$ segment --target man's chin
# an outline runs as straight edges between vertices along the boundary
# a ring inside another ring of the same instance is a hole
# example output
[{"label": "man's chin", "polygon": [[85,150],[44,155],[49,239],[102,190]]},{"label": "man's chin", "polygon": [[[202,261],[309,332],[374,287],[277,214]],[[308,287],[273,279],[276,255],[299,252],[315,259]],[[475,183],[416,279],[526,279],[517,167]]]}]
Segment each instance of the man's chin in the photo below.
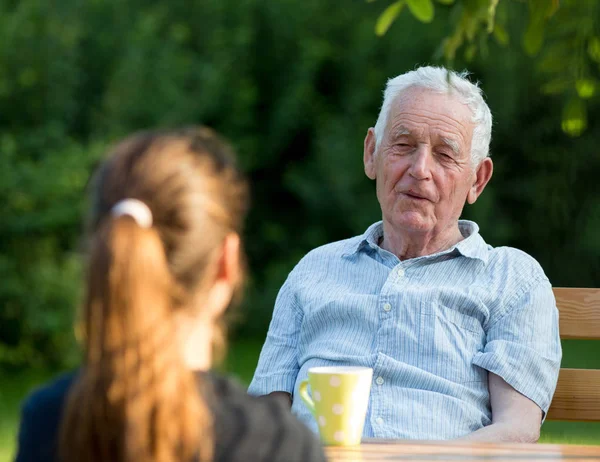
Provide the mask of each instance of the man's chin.
[{"label": "man's chin", "polygon": [[431,231],[434,227],[432,221],[428,219],[421,214],[416,212],[406,212],[390,221],[393,229],[399,231],[403,230],[409,232],[423,233]]}]

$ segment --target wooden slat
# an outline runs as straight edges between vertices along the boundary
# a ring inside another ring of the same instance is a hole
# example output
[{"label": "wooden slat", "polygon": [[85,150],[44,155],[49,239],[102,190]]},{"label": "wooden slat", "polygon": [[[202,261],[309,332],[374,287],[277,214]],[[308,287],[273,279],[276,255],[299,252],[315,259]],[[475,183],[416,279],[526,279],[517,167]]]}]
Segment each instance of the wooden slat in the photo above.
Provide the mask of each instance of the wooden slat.
[{"label": "wooden slat", "polygon": [[570,369],[564,368],[560,370],[557,388],[548,414],[547,419],[552,420],[561,420],[594,421],[600,420],[600,370]]},{"label": "wooden slat", "polygon": [[555,288],[553,289],[559,311],[560,333],[562,339],[587,339],[600,340],[600,289],[584,288]]},{"label": "wooden slat", "polygon": [[573,455],[600,455],[600,446],[542,443],[488,442],[461,440],[406,440],[375,438],[363,438],[360,446],[337,447],[349,450],[355,450],[362,451],[373,447],[381,451],[392,446],[394,451],[398,452],[398,448],[402,447],[404,453],[443,452],[464,452],[469,451],[484,452],[488,454],[506,454],[518,452],[522,454],[531,453],[559,453]]},{"label": "wooden slat", "polygon": [[388,441],[376,440],[370,442],[365,440],[360,446],[346,447],[326,447],[325,451],[330,462],[385,461],[417,461],[421,462],[434,461],[462,460],[471,462],[484,461],[528,462],[537,461],[571,462],[600,461],[600,446],[590,446],[531,444],[492,443],[449,441]]},{"label": "wooden slat", "polygon": [[[600,421],[600,370],[567,369],[563,368],[560,372],[557,388],[547,418],[551,420]],[[560,333],[561,339],[583,339],[600,340],[600,289],[584,288],[553,288],[559,312]]]}]

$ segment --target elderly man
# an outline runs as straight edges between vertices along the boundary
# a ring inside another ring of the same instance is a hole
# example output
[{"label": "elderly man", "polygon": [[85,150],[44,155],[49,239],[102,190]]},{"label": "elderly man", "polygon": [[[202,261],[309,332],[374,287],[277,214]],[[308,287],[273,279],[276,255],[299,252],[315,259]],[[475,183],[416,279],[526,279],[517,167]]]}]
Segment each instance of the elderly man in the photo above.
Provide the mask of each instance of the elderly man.
[{"label": "elderly man", "polygon": [[441,68],[423,67],[389,80],[376,126],[368,130],[364,143],[364,168],[367,176],[376,182],[377,197],[382,211],[382,221],[371,225],[363,235],[320,247],[307,254],[289,275],[278,296],[268,334],[249,393],[257,395],[283,393],[291,398],[293,411],[316,431],[316,424],[296,392],[310,367],[336,365],[369,366],[374,372],[364,436],[380,438],[441,439],[465,438],[488,441],[536,441],[555,389],[561,357],[557,311],[551,285],[538,263],[524,252],[508,247],[493,248],[484,242],[475,223],[459,219],[465,202],[475,203],[492,176],[493,164],[488,154],[493,119],[479,88],[460,75]]}]

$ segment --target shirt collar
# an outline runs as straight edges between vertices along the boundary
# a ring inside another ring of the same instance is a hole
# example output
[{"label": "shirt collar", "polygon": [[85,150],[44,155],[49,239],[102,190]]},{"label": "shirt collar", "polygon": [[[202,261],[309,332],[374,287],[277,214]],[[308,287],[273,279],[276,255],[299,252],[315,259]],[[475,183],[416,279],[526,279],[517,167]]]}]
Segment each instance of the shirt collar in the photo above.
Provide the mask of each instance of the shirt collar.
[{"label": "shirt collar", "polygon": [[[460,232],[465,238],[451,248],[433,255],[439,255],[457,252],[468,258],[480,259],[486,265],[488,261],[488,246],[479,233],[479,227],[475,222],[467,220],[459,220],[458,224]],[[377,247],[380,239],[383,234],[383,228],[382,221],[378,221],[370,226],[364,233],[356,239],[351,239],[346,246],[343,256],[351,256],[362,250],[366,246],[373,248]]]},{"label": "shirt collar", "polygon": [[365,234],[349,240],[344,252],[343,256],[352,256],[366,246],[374,247],[378,245],[380,239],[383,235],[383,230],[382,221],[378,221],[370,226],[364,233]]},{"label": "shirt collar", "polygon": [[465,238],[454,246],[454,250],[459,251],[464,257],[479,259],[485,264],[487,264],[489,257],[489,247],[482,237],[479,232],[479,227],[475,222],[467,220],[459,220],[459,229]]}]

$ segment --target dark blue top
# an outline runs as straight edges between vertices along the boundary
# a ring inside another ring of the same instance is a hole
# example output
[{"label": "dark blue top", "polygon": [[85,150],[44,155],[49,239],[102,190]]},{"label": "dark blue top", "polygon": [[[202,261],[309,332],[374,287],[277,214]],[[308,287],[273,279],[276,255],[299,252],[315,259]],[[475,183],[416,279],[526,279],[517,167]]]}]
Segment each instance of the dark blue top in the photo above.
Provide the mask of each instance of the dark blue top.
[{"label": "dark blue top", "polygon": [[[212,398],[208,403],[213,412],[215,436],[214,462],[276,461],[287,462],[326,461],[321,445],[312,432],[293,416],[284,402],[270,397],[255,398],[248,395],[245,390],[230,380],[208,373],[202,373],[202,382],[210,384]],[[26,400],[22,409],[22,416],[18,439],[18,450],[15,462],[59,462],[57,454],[61,419],[67,395],[77,376],[75,372],[61,376],[31,394]]]}]

